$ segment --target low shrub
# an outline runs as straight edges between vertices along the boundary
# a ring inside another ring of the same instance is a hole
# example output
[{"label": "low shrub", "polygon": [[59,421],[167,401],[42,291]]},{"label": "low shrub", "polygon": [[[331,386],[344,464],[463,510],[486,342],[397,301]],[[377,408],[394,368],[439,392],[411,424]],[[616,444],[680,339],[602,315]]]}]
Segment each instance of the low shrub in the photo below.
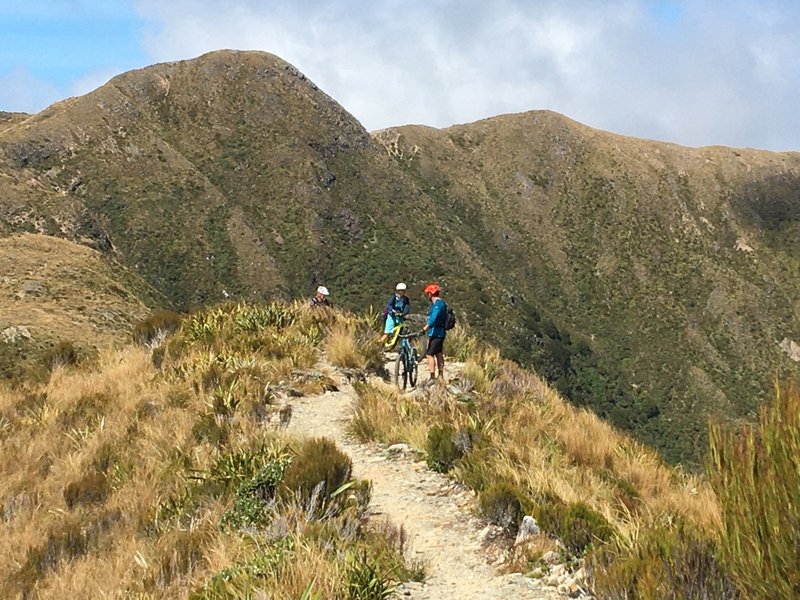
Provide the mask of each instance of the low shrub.
[{"label": "low shrub", "polygon": [[577,555],[583,554],[594,541],[607,542],[614,533],[614,529],[603,515],[581,502],[576,502],[568,505],[564,515],[560,537],[562,542],[568,550]]},{"label": "low shrub", "polygon": [[289,460],[281,459],[275,459],[265,465],[256,476],[245,482],[237,488],[233,507],[224,514],[221,520],[222,525],[238,529],[256,526],[264,526],[268,524],[270,515],[269,510],[269,503],[273,500],[276,489],[282,478],[285,471],[289,464]]},{"label": "low shrub", "polygon": [[67,507],[71,509],[78,505],[102,503],[106,499],[110,492],[110,488],[106,476],[96,472],[92,472],[84,475],[76,481],[70,483],[64,488],[63,496]]},{"label": "low shrub", "polygon": [[531,512],[542,530],[561,538],[565,513],[568,505],[556,495],[547,492],[543,492],[536,495],[531,502]]},{"label": "low shrub", "polygon": [[434,425],[428,432],[426,444],[427,460],[428,466],[433,470],[442,473],[448,472],[463,453],[454,442],[455,430],[449,425]]},{"label": "low shrub", "polygon": [[595,540],[609,541],[616,531],[603,515],[581,502],[566,503],[556,496],[548,493],[543,493],[533,500],[531,506],[532,515],[543,530],[558,537],[570,553],[578,556],[582,555]]},{"label": "low shrub", "polygon": [[53,347],[46,351],[43,356],[43,361],[45,368],[51,371],[58,367],[74,365],[79,362],[79,355],[74,345],[71,341],[61,341]]},{"label": "low shrub", "polygon": [[482,516],[492,523],[502,527],[509,534],[515,534],[525,514],[527,500],[517,487],[505,482],[501,482],[492,485],[479,494],[479,509]]},{"label": "low shrub", "polygon": [[138,344],[146,346],[159,346],[162,341],[170,334],[177,330],[180,326],[182,318],[178,313],[170,310],[157,310],[143,320],[136,324],[132,332],[133,341]]},{"label": "low shrub", "polygon": [[283,477],[279,490],[279,495],[286,500],[296,498],[302,502],[315,504],[311,509],[328,505],[336,492],[352,478],[352,460],[339,449],[333,441],[325,438],[312,438],[304,442]]}]

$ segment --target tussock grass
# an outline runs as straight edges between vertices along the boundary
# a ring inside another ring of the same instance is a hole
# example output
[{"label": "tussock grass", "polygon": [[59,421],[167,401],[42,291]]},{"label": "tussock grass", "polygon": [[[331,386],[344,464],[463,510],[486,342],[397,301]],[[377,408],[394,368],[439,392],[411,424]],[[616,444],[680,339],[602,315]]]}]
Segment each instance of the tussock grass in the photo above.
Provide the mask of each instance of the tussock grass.
[{"label": "tussock grass", "polygon": [[336,366],[346,368],[362,369],[366,367],[366,363],[364,358],[358,350],[356,344],[352,331],[342,328],[336,328],[328,337],[326,345],[327,354],[331,363]]},{"label": "tussock grass", "polygon": [[800,472],[797,467],[800,454],[800,390],[793,388],[776,390],[774,403],[761,409],[758,424],[734,431],[717,424],[711,427],[710,470],[713,485],[720,499],[723,526],[720,546],[738,584],[746,598],[791,598],[800,595],[800,508],[798,498],[800,487]]},{"label": "tussock grass", "polygon": [[[557,535],[572,553],[581,555],[589,549],[617,543],[626,548],[635,547],[643,532],[661,523],[686,522],[707,537],[720,523],[717,499],[706,481],[666,465],[655,452],[625,436],[588,411],[570,406],[539,377],[500,357],[495,349],[479,347],[465,361],[459,386],[465,391],[456,396],[435,388],[422,397],[401,395],[381,384],[357,386],[359,401],[350,427],[359,438],[390,442],[404,441],[429,455],[429,460],[438,461],[443,443],[431,444],[429,432],[441,443],[439,432],[447,432],[446,448],[459,450],[448,455],[453,461],[453,475],[479,492],[483,514],[513,534],[523,514],[532,514],[548,534]],[[513,559],[520,564],[534,564],[537,548],[527,554],[521,550]]]},{"label": "tussock grass", "polygon": [[[364,319],[333,311],[312,311],[299,304],[246,305],[229,304],[186,316],[156,350],[140,345],[105,351],[88,364],[55,367],[47,381],[0,388],[0,505],[1,509],[0,588],[12,595],[47,597],[246,597],[262,593],[271,598],[298,598],[307,590],[321,598],[342,598],[350,580],[341,558],[346,555],[366,555],[384,584],[412,575],[400,550],[368,527],[364,512],[370,496],[370,483],[351,480],[349,462],[329,440],[306,442],[290,439],[273,423],[280,399],[298,393],[318,393],[332,382],[316,367],[329,333],[341,328],[357,332],[366,325]],[[318,475],[327,482],[316,491]]]},{"label": "tussock grass", "polygon": [[[797,496],[800,485],[796,459],[800,452],[800,394],[796,388],[778,391],[774,405],[762,409],[759,424],[734,431],[717,423],[712,426],[708,476],[690,474],[666,464],[652,450],[622,434],[590,412],[569,406],[543,380],[503,359],[492,349],[479,348],[467,359],[459,385],[465,390],[456,398],[440,390],[429,391],[424,398],[403,396],[380,384],[357,386],[359,401],[351,426],[358,438],[388,442],[407,441],[436,463],[442,450],[457,446],[463,457],[453,453],[453,475],[478,491],[482,515],[513,533],[524,514],[532,514],[546,533],[556,535],[570,552],[579,556],[588,550],[588,569],[599,597],[625,599],[710,597],[717,598],[792,598],[800,594]],[[525,570],[534,569],[548,545],[540,540],[515,551],[509,564]],[[427,432],[434,432],[437,443],[433,444]]]}]

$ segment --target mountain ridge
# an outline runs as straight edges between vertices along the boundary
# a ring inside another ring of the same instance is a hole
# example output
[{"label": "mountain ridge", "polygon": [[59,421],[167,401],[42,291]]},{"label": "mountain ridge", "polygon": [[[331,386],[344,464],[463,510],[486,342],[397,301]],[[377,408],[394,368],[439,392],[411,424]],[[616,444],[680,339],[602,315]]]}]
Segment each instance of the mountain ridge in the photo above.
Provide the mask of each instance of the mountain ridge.
[{"label": "mountain ridge", "polygon": [[63,101],[0,131],[0,235],[30,231],[67,238],[112,255],[166,295],[173,306],[186,309],[228,298],[297,298],[323,282],[333,289],[337,303],[349,309],[380,303],[396,278],[417,289],[429,280],[438,279],[465,318],[508,355],[536,368],[577,404],[590,407],[660,449],[672,460],[697,460],[709,413],[745,419],[769,393],[771,374],[796,375],[799,371],[778,344],[800,338],[800,302],[790,283],[800,270],[799,154],[719,147],[693,148],[602,132],[550,111],[531,111],[438,129],[413,124],[368,133],[357,120],[289,63],[263,52],[218,51],[187,61],[165,63],[121,75],[86,96]]}]

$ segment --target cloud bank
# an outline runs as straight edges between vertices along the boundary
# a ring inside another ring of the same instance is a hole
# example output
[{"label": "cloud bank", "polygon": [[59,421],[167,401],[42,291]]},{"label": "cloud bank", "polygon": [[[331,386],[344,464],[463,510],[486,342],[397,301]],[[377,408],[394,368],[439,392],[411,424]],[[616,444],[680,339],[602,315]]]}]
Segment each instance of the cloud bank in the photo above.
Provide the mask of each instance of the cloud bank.
[{"label": "cloud bank", "polygon": [[[128,0],[125,10],[135,17],[139,55],[127,62],[120,52],[113,61],[124,66],[189,58],[221,47],[270,51],[294,64],[372,130],[411,122],[441,127],[510,112],[549,108],[588,125],[615,132],[695,146],[716,144],[800,151],[800,4],[793,0],[621,0],[603,3],[592,0],[370,0],[306,0],[300,3],[271,0],[233,0],[213,2],[197,0]],[[54,89],[37,73],[0,70],[0,103],[20,109],[28,96],[51,97]],[[97,64],[58,89],[70,93],[82,92],[111,75],[108,64]],[[17,83],[27,77],[29,89]],[[81,0],[90,7],[99,0]]]}]

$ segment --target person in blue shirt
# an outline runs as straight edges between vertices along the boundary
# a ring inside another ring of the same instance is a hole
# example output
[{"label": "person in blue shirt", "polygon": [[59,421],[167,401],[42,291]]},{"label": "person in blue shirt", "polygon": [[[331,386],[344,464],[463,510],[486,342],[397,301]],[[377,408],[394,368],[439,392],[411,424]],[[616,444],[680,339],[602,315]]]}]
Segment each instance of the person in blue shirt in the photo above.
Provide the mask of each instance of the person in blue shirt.
[{"label": "person in blue shirt", "polygon": [[410,301],[406,294],[407,292],[407,287],[405,283],[401,282],[396,285],[395,291],[389,299],[385,307],[384,312],[385,320],[383,336],[381,338],[381,343],[385,345],[395,326],[403,320],[405,316],[409,314],[411,309],[410,305]]},{"label": "person in blue shirt", "polygon": [[443,346],[446,335],[446,319],[447,307],[445,302],[440,297],[440,285],[431,282],[423,291],[431,304],[426,326],[422,330],[428,334],[428,344],[426,353],[430,376],[426,385],[432,385],[436,378],[436,367],[438,366],[438,378],[444,378],[444,363]]}]

